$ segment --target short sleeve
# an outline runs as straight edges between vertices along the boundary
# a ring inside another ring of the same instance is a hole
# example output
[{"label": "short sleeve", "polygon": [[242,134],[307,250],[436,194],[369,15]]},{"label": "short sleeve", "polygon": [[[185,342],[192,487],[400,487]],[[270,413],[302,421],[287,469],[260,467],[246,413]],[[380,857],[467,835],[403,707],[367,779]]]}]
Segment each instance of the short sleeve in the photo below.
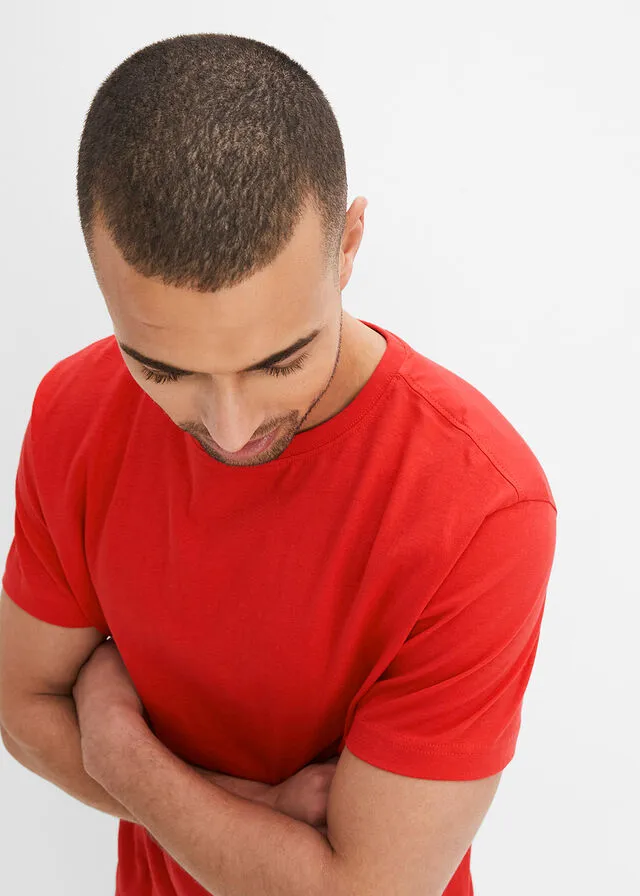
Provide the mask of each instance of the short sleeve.
[{"label": "short sleeve", "polygon": [[[95,626],[104,631],[104,625],[98,620],[91,621],[83,610],[69,583],[60,555],[47,524],[41,501],[35,458],[32,414],[27,425],[21,448],[15,483],[15,514],[14,536],[7,555],[2,582],[2,587],[12,600],[28,613],[45,622],[66,627],[82,627]],[[58,478],[64,482],[62,471],[58,471]]]},{"label": "short sleeve", "polygon": [[373,765],[405,776],[445,780],[479,779],[501,772],[513,757],[520,727],[522,703],[535,659],[555,548],[557,511],[555,505],[545,500],[522,500],[487,516],[423,611],[403,645],[383,674],[360,698],[344,743],[352,753]]}]

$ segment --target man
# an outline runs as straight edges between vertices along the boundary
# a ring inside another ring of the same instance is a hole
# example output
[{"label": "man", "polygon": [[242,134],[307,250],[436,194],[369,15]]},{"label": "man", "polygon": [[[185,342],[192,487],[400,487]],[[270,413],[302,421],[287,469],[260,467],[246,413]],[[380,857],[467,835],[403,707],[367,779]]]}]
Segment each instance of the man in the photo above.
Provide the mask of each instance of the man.
[{"label": "man", "polygon": [[[115,331],[55,365],[38,386],[16,477],[16,529],[3,576],[0,676],[0,719],[12,754],[78,798],[120,817],[117,892],[174,896],[210,892],[230,896],[401,892],[407,896],[470,896],[470,846],[514,753],[523,698],[534,661],[555,545],[556,505],[542,468],[522,438],[483,394],[387,329],[348,315],[341,302],[362,237],[366,199],[358,197],[336,224],[343,171],[328,106],[305,72],[273,48],[229,35],[184,35],[134,53],[100,88],[85,125],[78,174],[81,221],[96,276]],[[328,799],[325,834],[246,791],[224,789],[192,767],[232,776],[261,792],[339,753]]]}]

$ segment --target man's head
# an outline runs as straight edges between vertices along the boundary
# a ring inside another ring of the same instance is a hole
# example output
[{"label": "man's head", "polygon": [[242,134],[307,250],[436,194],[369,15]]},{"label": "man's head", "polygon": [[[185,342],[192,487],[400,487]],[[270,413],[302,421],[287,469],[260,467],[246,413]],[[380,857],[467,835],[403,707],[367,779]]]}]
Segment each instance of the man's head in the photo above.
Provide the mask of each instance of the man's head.
[{"label": "man's head", "polygon": [[[344,368],[353,363],[354,319],[342,313],[341,300],[362,235],[365,200],[360,196],[345,215],[347,181],[339,128],[325,95],[305,70],[282,52],[257,41],[230,35],[184,35],[149,45],[126,59],[100,86],[86,118],[78,156],[78,198],[81,223],[92,264],[112,318],[123,359],[136,381],[179,427],[190,433],[212,457],[232,465],[263,463],[281,453],[297,432],[326,420],[345,392]],[[277,426],[276,442],[254,458],[227,456]],[[287,358],[256,369],[258,363],[316,331],[314,339]],[[179,376],[148,364],[140,364],[141,355],[186,372]]]},{"label": "man's head", "polygon": [[[362,235],[365,200],[360,196],[349,209],[341,258],[340,288],[336,288],[323,262],[320,219],[312,205],[306,211],[289,243],[271,264],[238,285],[208,294],[146,278],[126,263],[100,218],[95,221],[93,237],[95,272],[107,304],[124,361],[135,380],[180,428],[191,434],[211,457],[231,465],[253,465],[267,462],[282,453],[296,433],[326,420],[343,406],[350,373],[356,368],[354,350],[357,339],[351,316],[342,314],[340,289],[347,283]],[[277,427],[275,441],[254,457],[228,457],[225,452],[233,452]],[[305,343],[285,358],[266,360],[297,343]],[[142,363],[143,358],[162,364]]]}]

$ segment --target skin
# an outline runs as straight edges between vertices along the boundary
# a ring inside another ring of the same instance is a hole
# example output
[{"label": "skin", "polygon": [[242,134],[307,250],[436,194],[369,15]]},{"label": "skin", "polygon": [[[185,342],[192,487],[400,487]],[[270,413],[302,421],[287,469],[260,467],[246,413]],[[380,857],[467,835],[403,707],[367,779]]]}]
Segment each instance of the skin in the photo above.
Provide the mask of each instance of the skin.
[{"label": "skin", "polygon": [[[309,203],[290,241],[273,263],[235,287],[207,293],[169,286],[139,274],[125,262],[99,217],[94,224],[95,274],[112,320],[116,339],[151,358],[198,374],[159,384],[145,376],[142,365],[121,350],[122,357],[135,381],[175,424],[195,438],[211,458],[231,466],[251,466],[272,461],[284,451],[297,432],[310,429],[333,417],[349,404],[373,373],[386,348],[385,338],[343,310],[341,292],[348,283],[363,233],[366,198],[357,196],[347,212],[340,252],[339,285],[334,282],[333,271],[323,271],[321,252],[321,218]],[[314,341],[277,365],[284,368],[308,352],[302,367],[287,375],[274,375],[264,370],[241,373],[243,369],[284,348],[319,327],[323,329]],[[278,426],[277,441],[255,457],[239,459],[226,456]]]}]

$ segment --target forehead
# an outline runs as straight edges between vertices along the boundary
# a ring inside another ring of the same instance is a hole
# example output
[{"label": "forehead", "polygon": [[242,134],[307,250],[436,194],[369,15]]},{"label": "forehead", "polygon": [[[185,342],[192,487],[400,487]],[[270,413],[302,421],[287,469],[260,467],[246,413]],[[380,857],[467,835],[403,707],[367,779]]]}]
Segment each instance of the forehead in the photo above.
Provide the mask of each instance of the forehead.
[{"label": "forehead", "polygon": [[177,367],[223,373],[244,368],[325,323],[328,303],[335,290],[322,254],[322,235],[318,216],[307,213],[299,223],[289,243],[270,265],[236,286],[210,293],[202,293],[161,283],[157,278],[145,278],[126,263],[100,219],[95,222],[94,233],[95,272],[119,341],[128,344],[147,356],[164,360]]}]

